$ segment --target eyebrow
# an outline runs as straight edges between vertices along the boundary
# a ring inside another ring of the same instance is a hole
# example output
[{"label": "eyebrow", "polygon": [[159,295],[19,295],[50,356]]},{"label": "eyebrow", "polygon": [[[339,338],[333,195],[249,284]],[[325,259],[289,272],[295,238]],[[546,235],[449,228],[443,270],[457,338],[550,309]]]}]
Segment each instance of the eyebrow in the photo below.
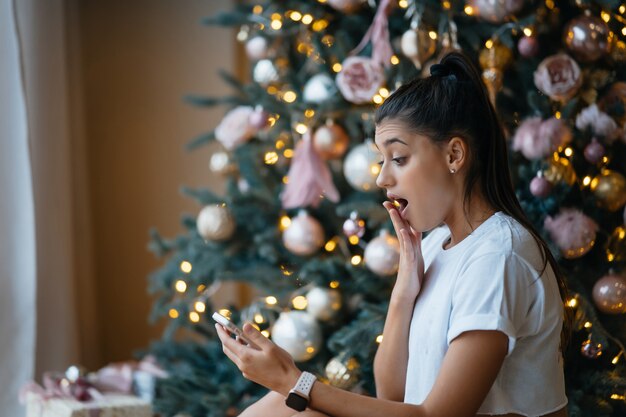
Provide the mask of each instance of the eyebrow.
[{"label": "eyebrow", "polygon": [[397,142],[398,143],[400,143],[406,146],[408,146],[409,145],[405,142],[397,138],[389,138],[391,139],[387,139],[383,144],[384,147],[388,147],[387,146]]}]

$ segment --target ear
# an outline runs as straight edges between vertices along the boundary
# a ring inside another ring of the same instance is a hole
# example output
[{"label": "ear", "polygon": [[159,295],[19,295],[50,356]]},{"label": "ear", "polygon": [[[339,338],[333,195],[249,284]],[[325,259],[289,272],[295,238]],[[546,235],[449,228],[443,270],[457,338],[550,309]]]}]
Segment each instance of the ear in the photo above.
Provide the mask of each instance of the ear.
[{"label": "ear", "polygon": [[455,136],[449,140],[446,149],[446,156],[449,169],[456,173],[461,170],[466,163],[469,155],[469,151],[468,146],[466,142],[463,138]]}]

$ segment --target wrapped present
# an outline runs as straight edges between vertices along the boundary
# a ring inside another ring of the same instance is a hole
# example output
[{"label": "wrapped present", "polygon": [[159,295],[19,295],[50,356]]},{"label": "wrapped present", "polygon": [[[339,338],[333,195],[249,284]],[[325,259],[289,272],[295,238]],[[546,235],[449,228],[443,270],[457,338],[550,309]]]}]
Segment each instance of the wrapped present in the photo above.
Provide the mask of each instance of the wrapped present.
[{"label": "wrapped present", "polygon": [[149,401],[121,392],[103,392],[87,378],[79,367],[71,366],[64,374],[49,372],[43,374],[43,386],[33,382],[29,382],[22,387],[20,394],[20,401],[26,405],[26,417],[152,417],[152,408]]},{"label": "wrapped present", "polygon": [[96,399],[92,399],[88,401],[81,401],[69,398],[46,398],[34,393],[29,393],[26,397],[26,417],[152,417],[152,408],[149,402],[134,396],[119,394],[105,394]]}]

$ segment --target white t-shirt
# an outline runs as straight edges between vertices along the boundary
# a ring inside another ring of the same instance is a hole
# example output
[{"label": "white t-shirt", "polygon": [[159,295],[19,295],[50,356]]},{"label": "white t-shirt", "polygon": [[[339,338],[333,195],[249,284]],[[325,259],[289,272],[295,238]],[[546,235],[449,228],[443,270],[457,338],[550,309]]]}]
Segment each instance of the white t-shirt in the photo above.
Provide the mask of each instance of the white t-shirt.
[{"label": "white t-shirt", "polygon": [[549,263],[542,277],[537,277],[543,265],[539,249],[532,236],[522,225],[508,215],[498,212],[485,221],[463,240],[448,250],[443,249],[451,234],[446,226],[437,227],[423,240],[422,247],[425,265],[425,275],[421,291],[416,302],[410,327],[408,363],[404,402],[418,404],[423,403],[433,386],[450,343],[463,332],[474,330],[499,330],[509,337],[508,352],[498,375],[478,413],[492,415],[515,413],[526,416],[540,416],[560,409],[568,403],[565,392],[562,357],[559,349],[563,309],[557,282]]}]

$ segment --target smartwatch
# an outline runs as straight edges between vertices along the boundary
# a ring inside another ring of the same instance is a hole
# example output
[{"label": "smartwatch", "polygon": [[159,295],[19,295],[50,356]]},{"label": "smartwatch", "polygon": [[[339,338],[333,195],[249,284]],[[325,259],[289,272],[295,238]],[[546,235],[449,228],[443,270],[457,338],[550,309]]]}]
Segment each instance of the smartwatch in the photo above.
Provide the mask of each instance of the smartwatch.
[{"label": "smartwatch", "polygon": [[314,383],[316,380],[316,376],[308,372],[302,372],[294,388],[290,390],[285,402],[287,406],[297,411],[304,411],[308,406],[310,399],[309,395]]}]

